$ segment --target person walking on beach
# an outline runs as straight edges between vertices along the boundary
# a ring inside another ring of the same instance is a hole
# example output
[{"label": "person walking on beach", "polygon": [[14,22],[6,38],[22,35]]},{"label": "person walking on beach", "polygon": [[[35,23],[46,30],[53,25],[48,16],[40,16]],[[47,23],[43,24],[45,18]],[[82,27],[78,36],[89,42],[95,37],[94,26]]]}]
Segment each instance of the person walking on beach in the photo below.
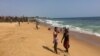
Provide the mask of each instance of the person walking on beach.
[{"label": "person walking on beach", "polygon": [[[69,45],[69,34],[68,34],[69,33],[68,29],[64,28],[64,33],[63,33],[63,36],[61,42],[62,43],[62,41],[63,41],[63,46],[64,46],[64,48],[66,49],[66,52],[68,52],[68,48],[71,46]],[[64,41],[63,41],[64,40]]]},{"label": "person walking on beach", "polygon": [[58,37],[58,31],[56,26],[54,29],[53,36],[53,40],[54,46],[54,50],[56,54],[58,53],[57,50],[58,40],[57,35]]},{"label": "person walking on beach", "polygon": [[20,26],[20,18],[18,21],[18,25]]},{"label": "person walking on beach", "polygon": [[39,23],[36,19],[36,29],[39,29],[38,24],[39,26]]}]

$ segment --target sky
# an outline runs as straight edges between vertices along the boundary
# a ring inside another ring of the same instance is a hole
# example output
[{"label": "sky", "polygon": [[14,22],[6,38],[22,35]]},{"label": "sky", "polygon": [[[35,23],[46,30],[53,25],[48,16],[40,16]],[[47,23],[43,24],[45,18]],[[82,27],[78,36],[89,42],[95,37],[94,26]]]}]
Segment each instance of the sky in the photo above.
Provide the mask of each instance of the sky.
[{"label": "sky", "polygon": [[100,16],[100,0],[0,0],[0,15],[3,16],[24,16],[22,15],[27,16],[36,16],[51,17],[87,17]]}]

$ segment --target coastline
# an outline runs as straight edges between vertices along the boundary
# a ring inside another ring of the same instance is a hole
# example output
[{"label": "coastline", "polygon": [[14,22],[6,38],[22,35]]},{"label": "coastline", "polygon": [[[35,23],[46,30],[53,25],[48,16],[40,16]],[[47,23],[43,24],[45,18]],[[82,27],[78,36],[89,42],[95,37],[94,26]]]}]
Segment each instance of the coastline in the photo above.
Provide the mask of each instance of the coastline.
[{"label": "coastline", "polygon": [[[91,47],[96,49],[94,50],[100,50],[100,37],[92,34],[89,34],[81,32],[81,33],[77,31],[70,30],[69,32],[70,38],[76,41],[81,43],[82,44],[89,45],[90,47],[93,46]],[[47,28],[51,28],[51,30],[52,32],[54,27],[48,24],[44,23],[42,24],[41,25]],[[60,35],[62,35],[62,32],[60,32]],[[61,28],[59,27],[58,27],[59,29]]]},{"label": "coastline", "polygon": [[[100,37],[100,32],[99,32],[99,20],[97,20],[98,22],[97,23],[92,23],[93,25],[90,25],[90,24],[87,25],[87,24],[84,23],[87,23],[87,20],[84,21],[84,20],[81,20],[81,22],[76,19],[71,19],[71,20],[68,19],[67,21],[67,18],[63,19],[62,18],[59,18],[63,20],[55,19],[54,20],[53,19],[37,19],[39,21],[45,23],[45,24],[49,24],[54,27],[55,26],[63,28],[62,27],[67,27],[67,28],[70,28],[71,31],[80,32],[80,33],[89,34],[89,35],[96,35],[97,37]],[[76,24],[76,22],[79,22]],[[91,23],[91,21],[89,23]],[[75,23],[73,23],[73,22],[75,22]],[[96,26],[95,24],[97,24]],[[73,20],[74,20],[74,21]],[[92,21],[93,21],[93,20]],[[69,22],[69,23],[68,22]],[[72,23],[71,22],[72,22]],[[75,25],[74,24],[75,24]],[[85,24],[85,25],[84,24]]]},{"label": "coastline", "polygon": [[[69,30],[69,34],[74,36],[74,38],[76,38],[84,42],[86,42],[90,44],[94,45],[98,47],[100,47],[100,36],[97,36],[93,34],[90,34],[82,32],[74,31],[70,29]],[[51,25],[44,22],[45,23],[41,22],[40,21],[40,25],[45,26],[43,27],[51,28],[51,31],[54,27],[55,26],[51,26]],[[60,29],[61,29],[61,27],[57,27]],[[62,32],[61,33],[62,35]]]},{"label": "coastline", "polygon": [[[58,48],[61,49],[57,51],[60,53],[58,55],[52,52],[53,50],[52,35],[52,30],[54,29],[48,30],[48,26],[50,25],[39,25],[40,29],[38,30],[35,29],[35,23],[31,23],[27,24],[25,21],[25,23],[21,23],[21,25],[19,26],[14,23],[11,23],[10,25],[10,23],[2,24],[0,22],[0,29],[1,27],[0,32],[1,34],[0,35],[1,39],[0,37],[0,56],[48,56],[46,55],[51,56],[62,56],[65,54],[60,50],[63,50],[63,51],[65,50],[61,42],[60,41],[62,37],[62,33],[59,34],[58,39],[59,37],[59,41],[58,44],[59,42]],[[99,51],[100,53],[100,47],[99,49],[100,45],[99,47],[86,42],[79,39],[74,35],[80,35],[80,33],[72,32],[70,32],[70,45],[69,52],[71,56],[98,56],[100,55]],[[83,34],[80,36],[77,37],[83,37],[86,35],[84,34]],[[46,49],[45,47],[49,48],[51,50]],[[96,36],[93,36],[93,40],[94,38]],[[14,27],[12,24],[15,24]],[[94,39],[97,40],[99,41],[99,39]],[[88,38],[87,38],[88,40],[90,39]],[[8,25],[8,24],[9,24],[9,28]],[[1,26],[4,25],[6,26]]]},{"label": "coastline", "polygon": [[70,31],[70,35],[72,35],[77,39],[82,40],[80,41],[86,42],[90,44],[94,45],[98,47],[100,47],[100,37],[97,37],[99,36],[89,34],[83,33],[72,31]]}]

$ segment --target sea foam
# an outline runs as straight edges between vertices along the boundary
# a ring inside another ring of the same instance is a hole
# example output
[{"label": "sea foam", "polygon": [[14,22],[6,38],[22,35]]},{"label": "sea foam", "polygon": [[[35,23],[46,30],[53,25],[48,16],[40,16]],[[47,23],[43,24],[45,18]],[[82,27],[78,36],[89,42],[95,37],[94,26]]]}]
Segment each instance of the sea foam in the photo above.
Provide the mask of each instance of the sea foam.
[{"label": "sea foam", "polygon": [[78,27],[71,25],[63,24],[63,21],[52,20],[48,19],[38,19],[39,21],[50,25],[54,27],[56,26],[57,27],[61,27],[59,28],[65,27],[70,29],[70,31],[77,31],[77,32],[89,34],[99,36],[100,38],[100,33],[94,32],[90,29],[86,29],[79,27]]}]

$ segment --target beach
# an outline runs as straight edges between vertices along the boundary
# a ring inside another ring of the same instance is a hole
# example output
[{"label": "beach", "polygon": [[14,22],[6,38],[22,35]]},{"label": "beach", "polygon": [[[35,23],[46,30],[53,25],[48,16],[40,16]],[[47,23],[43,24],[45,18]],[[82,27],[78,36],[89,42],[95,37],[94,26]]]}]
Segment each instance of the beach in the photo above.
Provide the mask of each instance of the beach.
[{"label": "beach", "polygon": [[[0,56],[63,56],[65,55],[64,50],[65,50],[63,46],[63,43],[61,43],[62,33],[59,33],[58,38],[58,54],[55,54],[53,50],[53,32],[52,30],[48,30],[48,26],[43,25],[39,25],[39,29],[37,30],[35,27],[35,23],[29,23],[29,24],[26,22],[22,23],[21,23],[20,27],[18,24],[19,23],[0,23]],[[78,39],[77,36],[79,37],[83,37],[88,35],[86,34],[84,34],[75,32],[71,32],[70,35],[70,43],[69,54],[66,54],[66,56],[100,56],[100,46],[92,44],[81,39]],[[100,43],[100,38],[95,37],[97,36],[92,36],[91,39]],[[88,40],[90,40],[89,38],[85,38]]]}]

